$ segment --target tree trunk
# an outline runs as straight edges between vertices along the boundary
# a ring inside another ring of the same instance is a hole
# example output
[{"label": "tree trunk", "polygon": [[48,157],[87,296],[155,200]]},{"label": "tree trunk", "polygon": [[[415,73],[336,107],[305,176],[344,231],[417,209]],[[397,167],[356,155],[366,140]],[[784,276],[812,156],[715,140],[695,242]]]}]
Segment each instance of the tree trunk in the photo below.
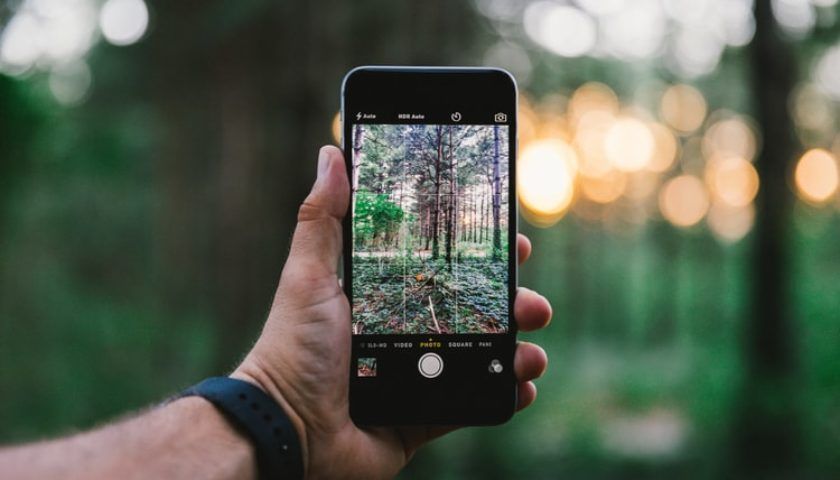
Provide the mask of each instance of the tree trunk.
[{"label": "tree trunk", "polygon": [[477,199],[475,195],[471,195],[472,208],[471,217],[472,217],[470,239],[474,244],[476,240],[477,227],[476,223],[477,219]]},{"label": "tree trunk", "polygon": [[356,194],[358,189],[360,166],[360,161],[361,151],[363,147],[364,135],[364,130],[362,124],[356,124],[354,127],[354,131],[352,147],[353,151],[352,158],[352,169],[351,200],[352,210],[351,215],[355,215]]},{"label": "tree trunk", "polygon": [[432,259],[437,260],[439,256],[439,226],[441,202],[440,194],[441,180],[441,172],[443,151],[442,144],[442,126],[436,126],[436,142],[437,153],[435,161],[435,179],[434,183],[435,191],[432,233]]},{"label": "tree trunk", "polygon": [[493,249],[492,256],[493,260],[498,260],[500,256],[501,250],[500,212],[501,200],[500,162],[499,155],[499,125],[494,125],[494,143],[493,166],[493,178],[492,182],[493,188],[492,206],[493,210]]},{"label": "tree trunk", "polygon": [[458,224],[457,230],[458,232],[458,239],[460,243],[466,241],[465,232],[467,231],[465,222],[466,216],[466,210],[467,203],[465,198],[464,201],[459,201]]},{"label": "tree trunk", "polygon": [[457,218],[457,188],[455,160],[453,156],[452,133],[452,126],[447,126],[448,132],[448,157],[450,181],[446,225],[446,234],[445,257],[448,269],[451,271],[452,267],[452,256],[453,244],[457,238],[456,224]]},{"label": "tree trunk", "polygon": [[429,250],[430,246],[431,234],[431,221],[430,216],[431,210],[431,206],[427,203],[425,206],[425,212],[426,216],[425,229],[424,236],[425,234],[425,250]]},{"label": "tree trunk", "polygon": [[[486,196],[484,192],[482,191],[481,195],[481,205],[479,223],[479,243],[483,245],[485,241],[485,233],[487,213],[487,207]],[[484,189],[482,186],[482,190]]]},{"label": "tree trunk", "polygon": [[478,240],[479,224],[479,211],[478,209],[480,204],[478,196],[474,195],[473,198],[473,228],[472,241],[475,242]]},{"label": "tree trunk", "polygon": [[736,471],[740,476],[755,478],[793,478],[799,476],[800,413],[796,397],[796,338],[789,300],[789,271],[788,244],[791,198],[787,183],[788,163],[793,157],[796,144],[793,126],[786,106],[796,78],[794,61],[790,47],[780,36],[771,9],[771,0],[757,0],[755,6],[756,32],[751,46],[753,91],[758,123],[764,144],[755,164],[763,184],[756,198],[755,246],[752,260],[753,268],[752,314],[747,320],[743,339],[746,374],[737,411],[734,459]]}]

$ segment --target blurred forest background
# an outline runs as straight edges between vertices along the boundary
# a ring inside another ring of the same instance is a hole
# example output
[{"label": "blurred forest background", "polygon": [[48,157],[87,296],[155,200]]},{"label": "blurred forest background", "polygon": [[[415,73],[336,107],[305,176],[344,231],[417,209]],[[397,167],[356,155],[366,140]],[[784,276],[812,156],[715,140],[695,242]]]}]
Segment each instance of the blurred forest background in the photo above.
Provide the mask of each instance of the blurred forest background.
[{"label": "blurred forest background", "polygon": [[523,229],[534,240],[535,256],[521,271],[521,283],[545,293],[556,309],[550,329],[523,337],[544,344],[552,360],[536,404],[504,427],[460,431],[421,451],[402,478],[827,478],[840,476],[840,276],[837,119],[840,96],[840,8],[834,0],[587,0],[375,2],[297,1],[3,0],[0,4],[0,441],[5,443],[37,439],[95,425],[128,410],[151,404],[196,380],[231,368],[259,332],[284,258],[297,207],[314,176],[317,146],[332,141],[342,75],[357,64],[497,65],[512,70],[521,87],[520,172]]}]

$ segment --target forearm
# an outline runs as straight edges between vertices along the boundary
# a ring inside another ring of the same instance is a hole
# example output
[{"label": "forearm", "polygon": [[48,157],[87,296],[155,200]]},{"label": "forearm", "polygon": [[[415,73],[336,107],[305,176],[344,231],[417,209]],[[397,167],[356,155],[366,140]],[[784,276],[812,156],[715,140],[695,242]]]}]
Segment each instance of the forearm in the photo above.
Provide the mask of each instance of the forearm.
[{"label": "forearm", "polygon": [[0,472],[8,479],[48,479],[102,478],[128,480],[136,478],[197,479],[247,479],[256,477],[256,463],[253,449],[244,436],[235,430],[214,406],[200,397],[186,397],[124,421],[70,437],[0,450]]}]

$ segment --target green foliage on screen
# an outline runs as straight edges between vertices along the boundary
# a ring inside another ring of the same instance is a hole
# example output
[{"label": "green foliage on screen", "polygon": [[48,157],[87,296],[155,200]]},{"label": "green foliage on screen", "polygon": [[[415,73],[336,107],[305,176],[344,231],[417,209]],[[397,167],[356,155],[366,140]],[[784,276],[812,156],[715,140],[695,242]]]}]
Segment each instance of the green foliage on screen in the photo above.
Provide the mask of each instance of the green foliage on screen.
[{"label": "green foliage on screen", "polygon": [[405,217],[405,211],[398,205],[389,199],[387,194],[375,194],[367,192],[357,192],[356,215],[354,223],[354,237],[358,243],[366,239],[372,242],[389,242],[392,236],[396,233]]}]

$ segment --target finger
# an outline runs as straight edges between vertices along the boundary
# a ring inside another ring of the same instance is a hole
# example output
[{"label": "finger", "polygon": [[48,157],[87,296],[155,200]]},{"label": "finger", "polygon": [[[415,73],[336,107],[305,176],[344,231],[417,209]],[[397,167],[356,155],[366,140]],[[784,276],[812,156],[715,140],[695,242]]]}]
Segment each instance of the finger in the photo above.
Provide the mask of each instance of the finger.
[{"label": "finger", "polygon": [[311,191],[300,207],[296,226],[286,267],[294,271],[301,271],[314,276],[322,274],[335,275],[342,248],[342,220],[348,208],[349,198],[349,183],[341,150],[333,146],[321,147],[318,160],[318,175]]},{"label": "finger", "polygon": [[518,328],[523,331],[533,331],[545,327],[550,322],[552,314],[552,309],[550,304],[546,298],[539,294],[525,287],[518,287],[514,305],[514,317],[517,323]]},{"label": "finger", "polygon": [[523,234],[519,233],[517,236],[517,240],[518,258],[519,264],[524,263],[530,256],[532,249],[531,243],[527,236]]},{"label": "finger", "polygon": [[529,406],[535,401],[537,394],[537,388],[533,382],[528,381],[519,384],[518,387],[517,412]]},{"label": "finger", "polygon": [[546,352],[538,345],[528,342],[518,342],[515,354],[514,363],[514,372],[516,377],[519,382],[529,381],[538,378],[543,374],[547,367],[548,361]]}]

